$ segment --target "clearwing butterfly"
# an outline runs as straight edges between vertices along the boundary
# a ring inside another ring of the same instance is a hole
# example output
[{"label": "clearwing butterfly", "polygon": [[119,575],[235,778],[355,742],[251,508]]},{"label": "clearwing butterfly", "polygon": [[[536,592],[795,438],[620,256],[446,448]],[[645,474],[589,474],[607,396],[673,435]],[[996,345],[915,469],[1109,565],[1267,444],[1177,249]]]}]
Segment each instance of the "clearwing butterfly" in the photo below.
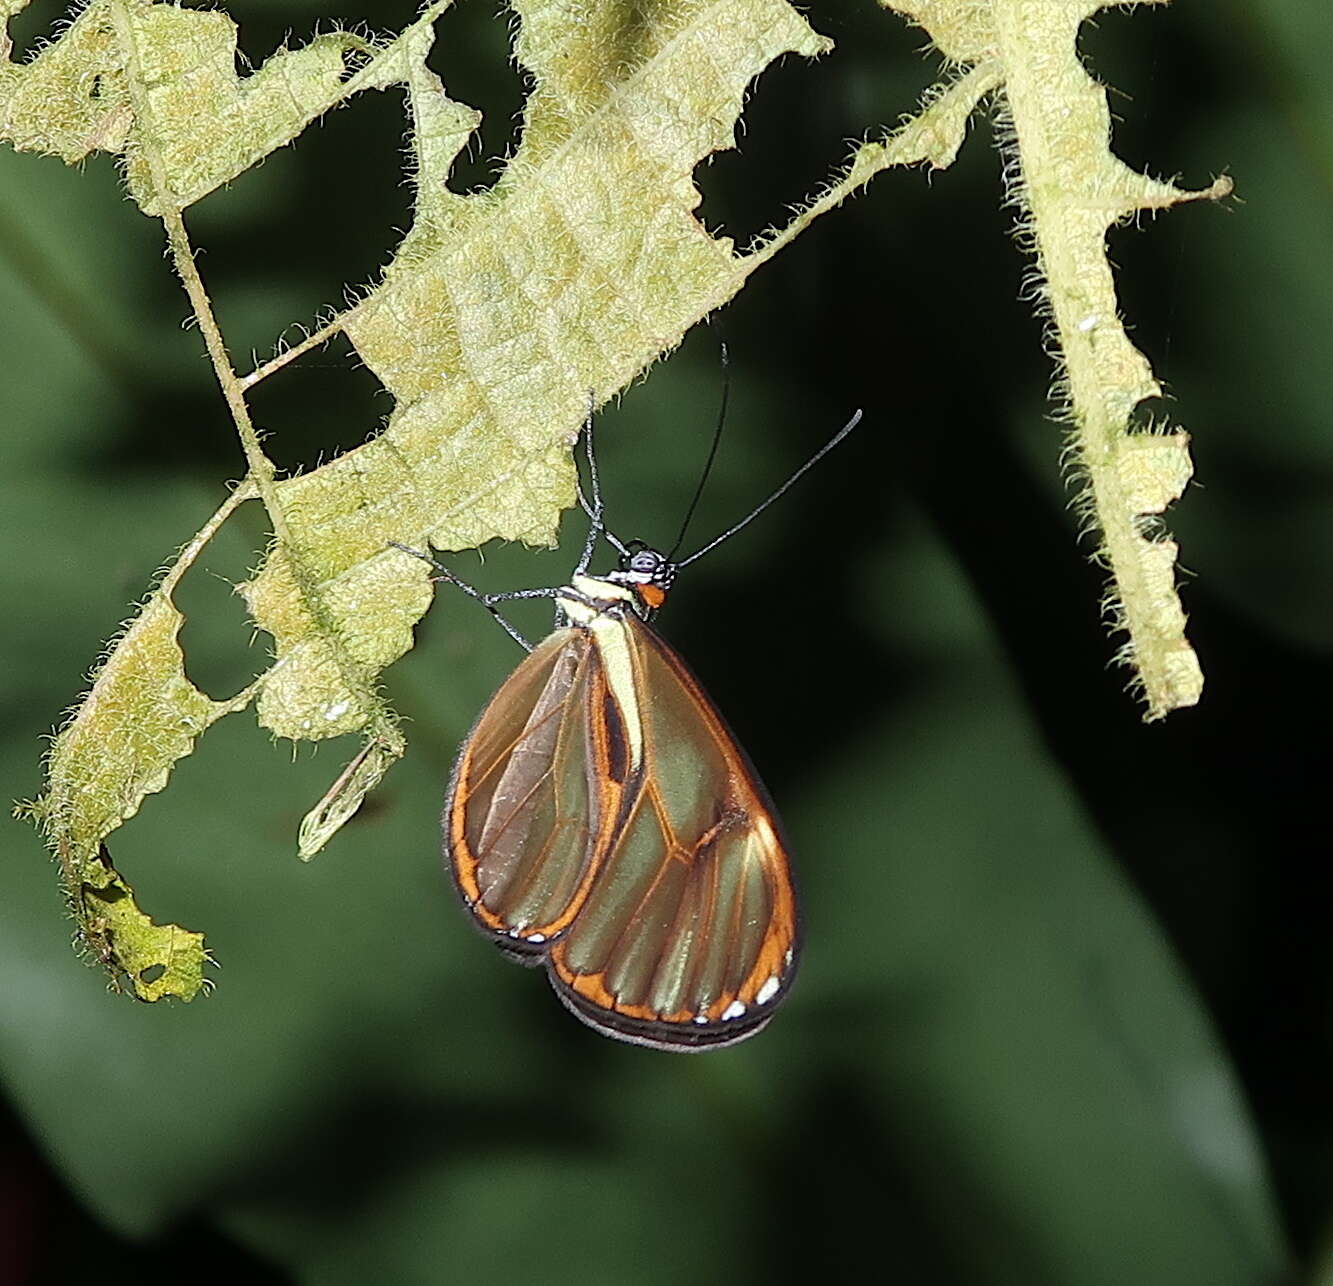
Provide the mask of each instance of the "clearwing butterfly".
[{"label": "clearwing butterfly", "polygon": [[[559,998],[582,1021],[607,1036],[659,1050],[692,1052],[721,1048],[752,1036],[765,1026],[794,981],[800,947],[799,917],[785,838],[765,789],[719,712],[681,658],[649,625],[679,570],[745,526],[856,426],[861,412],[742,522],[680,562],[640,542],[622,543],[603,526],[590,423],[585,433],[593,502],[583,504],[592,522],[581,560],[568,586],[483,595],[441,566],[444,577],[484,604],[529,654],[495,693],[460,747],[442,817],[446,863],[474,923],[514,960],[544,967]],[[494,607],[500,600],[554,598],[558,627],[533,649]],[[619,567],[602,577],[586,572],[599,535],[620,551]]]}]

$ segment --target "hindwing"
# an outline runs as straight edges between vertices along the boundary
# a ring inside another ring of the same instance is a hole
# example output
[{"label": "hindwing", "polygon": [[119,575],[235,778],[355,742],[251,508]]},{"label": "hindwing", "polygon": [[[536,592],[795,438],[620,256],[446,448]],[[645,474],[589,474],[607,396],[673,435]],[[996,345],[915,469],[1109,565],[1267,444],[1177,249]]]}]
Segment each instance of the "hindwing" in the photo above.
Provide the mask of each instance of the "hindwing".
[{"label": "hindwing", "polygon": [[446,848],[454,879],[477,922],[509,950],[544,958],[553,986],[571,1011],[592,1026],[619,1039],[670,1049],[704,1049],[735,1042],[762,1027],[792,981],[798,948],[797,912],[785,843],[764,789],[718,712],[674,650],[629,611],[553,633],[522,662],[486,707],[459,756],[445,813]]},{"label": "hindwing", "polygon": [[600,662],[587,630],[572,628],[554,632],[518,666],[490,701],[465,742],[454,771],[443,818],[448,859],[456,885],[479,926],[511,949],[537,949],[568,927],[592,882],[598,845],[605,846],[618,812],[617,789],[595,774],[591,742],[595,733],[587,714],[587,693],[600,683]]}]

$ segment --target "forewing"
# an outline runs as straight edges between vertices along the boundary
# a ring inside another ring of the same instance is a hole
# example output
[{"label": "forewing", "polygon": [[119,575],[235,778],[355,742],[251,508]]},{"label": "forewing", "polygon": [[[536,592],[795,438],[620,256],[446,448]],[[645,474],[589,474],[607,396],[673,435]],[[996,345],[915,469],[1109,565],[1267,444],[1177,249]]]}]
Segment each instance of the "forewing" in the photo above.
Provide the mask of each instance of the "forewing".
[{"label": "forewing", "polygon": [[446,856],[459,891],[478,924],[512,950],[538,951],[567,927],[591,886],[598,838],[610,830],[619,798],[603,799],[603,785],[590,760],[589,691],[600,686],[600,661],[586,631],[566,628],[551,635],[521,662],[487,705],[459,754],[445,809]]},{"label": "forewing", "polygon": [[[797,915],[787,854],[772,807],[749,762],[703,690],[669,646],[635,618],[626,617],[621,635],[632,673],[632,700],[611,703],[625,729],[642,728],[642,760],[632,768],[621,819],[588,893],[566,933],[550,950],[547,967],[558,994],[579,1017],[604,1033],[641,1044],[670,1049],[700,1049],[729,1044],[753,1034],[766,1023],[793,979],[797,952]],[[600,717],[594,704],[589,710],[594,726]]]}]

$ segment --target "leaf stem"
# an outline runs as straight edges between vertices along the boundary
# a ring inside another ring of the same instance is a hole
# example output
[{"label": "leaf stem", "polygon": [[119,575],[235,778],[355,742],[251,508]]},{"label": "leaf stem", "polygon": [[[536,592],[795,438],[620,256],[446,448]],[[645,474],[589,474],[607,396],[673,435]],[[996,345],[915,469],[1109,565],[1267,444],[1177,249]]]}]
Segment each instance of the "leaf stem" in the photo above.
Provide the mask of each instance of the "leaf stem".
[{"label": "leaf stem", "polygon": [[356,314],[358,308],[354,307],[338,315],[335,319],[300,342],[284,350],[268,361],[256,367],[247,375],[239,379],[239,386],[243,391],[248,389],[319,345],[327,342],[343,330],[348,320]]},{"label": "leaf stem", "polygon": [[223,524],[242,503],[255,498],[259,494],[258,489],[248,477],[234,488],[210,518],[180,551],[171,567],[158,586],[158,590],[169,595],[174,592],[182,577]]},{"label": "leaf stem", "polygon": [[[283,550],[292,571],[297,594],[329,645],[332,661],[349,689],[370,689],[365,667],[349,654],[335,624],[335,619],[288,526],[273,465],[264,452],[245,399],[245,389],[232,364],[206,289],[196,265],[178,196],[173,190],[153,128],[154,118],[138,56],[133,19],[126,0],[109,0],[115,28],[126,62],[126,78],[139,134],[138,147],[146,161],[174,265],[196,315],[215,374],[234,421],[247,462],[247,480],[266,506],[276,545]],[[372,697],[364,720],[373,736],[402,754],[403,738],[382,703]],[[187,549],[192,559],[202,546],[199,536]],[[212,521],[204,529],[210,536],[217,526]],[[240,503],[240,489],[229,500]]]},{"label": "leaf stem", "polygon": [[284,544],[290,543],[290,535],[276,489],[274,466],[263,451],[245,399],[243,386],[231,363],[207,293],[194,261],[193,251],[181,212],[175,206],[168,206],[162,217],[174,262],[199,323],[210,359],[239,436],[248,467],[248,478],[252,480],[270,516],[275,536]]},{"label": "leaf stem", "polygon": [[758,239],[746,254],[747,272],[775,255],[820,216],[831,211],[886,168],[925,163],[938,170],[950,166],[963,142],[970,116],[982,98],[1001,82],[1001,68],[996,61],[987,59],[938,92],[928,96],[918,112],[878,141],[861,144],[839,174],[780,230]]},{"label": "leaf stem", "polygon": [[276,538],[286,543],[288,536],[286,521],[276,494],[274,465],[264,453],[246,403],[243,388],[232,365],[203,281],[198,271],[179,202],[171,186],[153,130],[154,122],[152,107],[138,63],[138,51],[132,19],[125,0],[112,0],[111,10],[117,38],[126,60],[126,79],[142,153],[148,164],[158,200],[173,262],[197,317],[214,370],[236,427],[247,462],[248,471],[268,511]]}]

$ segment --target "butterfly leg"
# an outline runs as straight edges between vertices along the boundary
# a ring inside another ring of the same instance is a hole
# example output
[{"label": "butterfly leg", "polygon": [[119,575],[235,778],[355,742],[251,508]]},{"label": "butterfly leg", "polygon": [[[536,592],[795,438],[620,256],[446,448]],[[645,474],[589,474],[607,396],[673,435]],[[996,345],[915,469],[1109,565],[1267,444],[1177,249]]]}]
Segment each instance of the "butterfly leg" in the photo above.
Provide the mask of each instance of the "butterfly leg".
[{"label": "butterfly leg", "polygon": [[562,586],[503,592],[483,596],[489,603],[519,599],[551,598],[557,601],[555,620],[555,628],[561,628],[568,623],[567,615],[558,602],[563,599],[577,602],[595,611],[602,610],[596,602],[568,586]]},{"label": "butterfly leg", "polygon": [[522,599],[551,598],[557,601],[555,616],[555,628],[559,629],[568,624],[567,614],[559,604],[559,600],[563,599],[575,601],[595,610],[599,610],[597,603],[567,586],[510,591],[484,595],[476,594],[507,628],[507,624],[491,605],[492,603]]},{"label": "butterfly leg", "polygon": [[485,594],[458,577],[442,564],[428,554],[395,541],[389,541],[390,546],[428,562],[441,573],[442,577],[482,605],[497,621],[508,634],[527,652],[534,650],[532,644],[515,628],[493,604],[515,597],[552,596],[555,591],[538,591],[534,594],[526,591],[520,591],[508,594]]}]

